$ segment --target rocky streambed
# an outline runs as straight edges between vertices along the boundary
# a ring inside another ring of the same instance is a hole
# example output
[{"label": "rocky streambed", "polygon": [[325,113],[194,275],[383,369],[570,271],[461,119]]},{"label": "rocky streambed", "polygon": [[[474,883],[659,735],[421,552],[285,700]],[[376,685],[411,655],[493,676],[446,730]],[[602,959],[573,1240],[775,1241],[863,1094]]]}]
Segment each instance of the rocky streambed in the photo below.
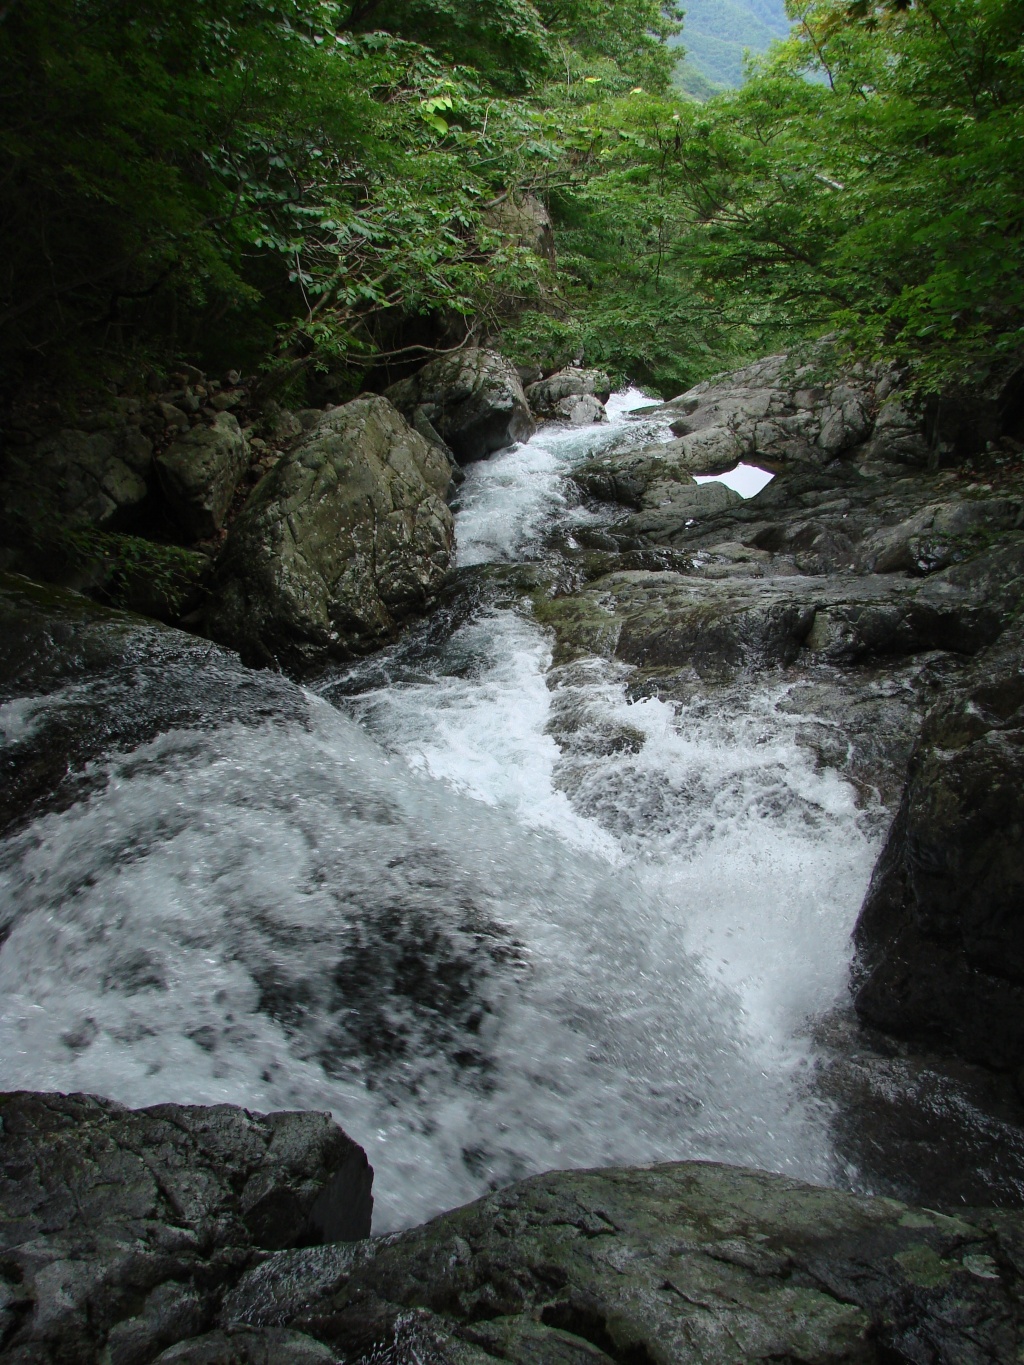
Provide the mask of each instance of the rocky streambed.
[{"label": "rocky streambed", "polygon": [[[204,615],[188,633],[13,575],[3,582],[2,1084],[12,1092],[3,1109],[4,1358],[23,1360],[1004,1360],[1020,1352],[1019,1263],[1024,1145],[1020,1141],[1019,758],[1024,489],[1010,410],[938,432],[879,371],[823,380],[778,356],[661,406],[607,392],[596,372],[564,372],[527,389],[536,416],[560,419],[517,446],[532,424],[523,388],[502,361],[450,361],[390,394],[303,417],[283,453],[234,517],[211,574]],[[370,1239],[366,1158],[321,1112],[330,1109],[376,1168],[376,1238]],[[776,475],[748,499],[728,487],[744,463]],[[225,644],[303,677],[247,668]]]}]

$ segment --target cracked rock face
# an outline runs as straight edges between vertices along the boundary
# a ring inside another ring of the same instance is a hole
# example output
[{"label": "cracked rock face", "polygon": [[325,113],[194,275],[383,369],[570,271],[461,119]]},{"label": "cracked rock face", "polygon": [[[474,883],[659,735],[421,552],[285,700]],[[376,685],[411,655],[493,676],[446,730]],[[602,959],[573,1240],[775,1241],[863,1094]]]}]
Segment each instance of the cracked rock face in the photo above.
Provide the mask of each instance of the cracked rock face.
[{"label": "cracked rock face", "polygon": [[221,529],[236,489],[249,464],[249,452],[246,439],[235,417],[230,412],[218,412],[211,426],[201,425],[189,429],[156,458],[155,464],[164,494],[175,515],[187,533],[195,539],[210,537]]},{"label": "cracked rock face", "polygon": [[904,796],[873,878],[855,933],[859,956],[855,1002],[861,1019],[896,1035],[947,1047],[972,1060],[1017,1072],[1024,1066],[1024,886],[1024,641],[1017,625],[976,666],[962,688],[936,706],[927,719],[912,758]]},{"label": "cracked rock face", "polygon": [[[810,365],[796,366],[784,355],[770,356],[736,372],[703,382],[665,405],[664,412],[679,413],[671,428],[680,439],[701,437],[695,444],[695,454],[706,447],[710,458],[754,461],[821,465],[866,443],[875,425],[874,415],[880,402],[891,392],[891,380],[885,372],[861,371],[837,380],[820,381]],[[864,452],[866,457],[924,464],[929,450],[920,431],[921,421],[911,409],[893,398],[887,410],[885,433],[879,431],[879,448]]]},{"label": "cracked rock face", "polygon": [[[17,1093],[0,1096],[0,1237],[0,1360],[23,1365],[108,1359],[114,1365],[142,1365],[182,1340],[213,1331],[222,1296],[261,1252],[368,1236],[370,1227],[372,1174],[363,1151],[324,1113],[253,1114],[233,1106],[190,1107],[167,1104],[136,1111],[94,1097]],[[255,1348],[246,1355],[171,1354],[175,1360],[283,1359]],[[287,1358],[315,1361],[332,1357],[310,1342],[310,1353]]]},{"label": "cracked rock face", "polygon": [[328,658],[351,658],[387,641],[403,619],[426,606],[447,572],[453,545],[453,518],[444,498],[452,477],[446,454],[411,428],[385,397],[365,396],[329,412],[260,482],[232,527],[219,562],[206,624],[214,638],[238,650],[247,664],[277,664],[300,672]]},{"label": "cracked rock face", "polygon": [[743,1365],[758,1361],[845,1362],[928,1361],[951,1365],[1015,1359],[1024,1341],[1018,1249],[1024,1225],[1019,1214],[962,1220],[900,1204],[807,1186],[778,1176],[704,1163],[682,1163],[649,1168],[551,1173],[519,1183],[411,1231],[353,1248],[280,1252],[243,1277],[225,1306],[224,1319],[234,1331],[288,1326],[330,1346],[341,1358],[485,1365],[487,1361],[558,1363],[641,1362]]},{"label": "cracked rock face", "polygon": [[498,353],[482,348],[468,348],[436,359],[413,376],[388,387],[385,395],[415,427],[427,422],[462,465],[483,458],[497,450],[530,438],[535,428],[519,375],[512,363]]},{"label": "cracked rock face", "polygon": [[[571,405],[569,399],[593,398],[596,406],[591,410],[603,412],[603,404],[607,402],[611,389],[610,377],[604,371],[574,367],[569,367],[529,385],[525,393],[531,408],[539,417],[570,419]],[[599,416],[589,420],[601,420]]]}]

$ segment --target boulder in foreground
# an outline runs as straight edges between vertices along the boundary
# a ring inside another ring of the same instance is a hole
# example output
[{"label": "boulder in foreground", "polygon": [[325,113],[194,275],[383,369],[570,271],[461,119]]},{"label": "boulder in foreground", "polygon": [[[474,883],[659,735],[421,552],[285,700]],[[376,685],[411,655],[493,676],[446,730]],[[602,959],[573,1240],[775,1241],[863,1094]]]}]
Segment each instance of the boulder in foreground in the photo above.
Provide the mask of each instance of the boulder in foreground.
[{"label": "boulder in foreground", "polygon": [[418,430],[427,421],[461,464],[482,459],[496,451],[529,438],[535,429],[520,378],[513,364],[498,353],[482,348],[469,348],[435,359],[413,376],[388,387],[385,395]]},{"label": "boulder in foreground", "polygon": [[0,1236],[3,1246],[0,1286],[0,1360],[21,1365],[107,1360],[122,1365],[141,1365],[186,1338],[212,1331],[222,1294],[262,1252],[367,1237],[370,1230],[372,1173],[364,1153],[325,1113],[254,1114],[230,1105],[195,1107],[166,1104],[135,1111],[93,1096],[22,1093],[0,1095]]},{"label": "boulder in foreground", "polygon": [[913,756],[902,803],[877,866],[854,934],[859,954],[855,1003],[863,1021],[899,1036],[945,1047],[970,1060],[1018,1072],[1024,1065],[1024,641],[1018,628],[1011,628],[980,661],[969,684],[930,712]]},{"label": "boulder in foreground", "polygon": [[227,1329],[289,1327],[330,1345],[341,1358],[488,1364],[496,1359],[534,1365],[600,1365],[630,1361],[671,1365],[747,1365],[757,1361],[862,1364],[902,1361],[952,1365],[1017,1360],[1024,1340],[1019,1249],[1024,1220],[1020,1214],[973,1215],[969,1220],[808,1185],[775,1175],[711,1164],[682,1163],[647,1168],[557,1172],[528,1179],[411,1231],[348,1250],[328,1248],[279,1252],[248,1273],[225,1302],[222,1321]]},{"label": "boulder in foreground", "polygon": [[448,570],[453,544],[453,518],[444,498],[451,479],[449,461],[442,451],[412,430],[386,398],[364,396],[328,412],[258,485],[229,533],[218,567],[206,624],[212,637],[238,650],[245,662],[255,665],[277,664],[300,672],[328,658],[352,658],[382,644],[394,634],[402,620],[427,605]]}]

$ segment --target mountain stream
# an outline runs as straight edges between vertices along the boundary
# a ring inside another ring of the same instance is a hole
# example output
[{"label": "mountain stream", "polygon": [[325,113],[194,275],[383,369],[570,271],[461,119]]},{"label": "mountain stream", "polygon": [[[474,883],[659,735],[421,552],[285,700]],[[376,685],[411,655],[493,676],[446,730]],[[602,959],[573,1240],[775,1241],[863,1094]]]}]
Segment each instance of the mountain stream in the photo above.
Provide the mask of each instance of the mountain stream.
[{"label": "mountain stream", "polygon": [[[459,577],[474,590],[384,653],[326,675],[261,722],[167,729],[137,748],[98,760],[90,790],[68,809],[48,812],[10,838],[0,856],[0,898],[10,930],[0,955],[0,1086],[102,1093],[133,1105],[168,1101],[329,1110],[366,1149],[376,1170],[376,1232],[404,1226],[528,1173],[553,1167],[703,1157],[752,1164],[820,1182],[851,1182],[830,1138],[829,1106],[811,1084],[816,1048],[808,1027],[845,995],[850,933],[878,848],[878,820],[859,808],[852,787],[800,748],[779,678],[682,705],[629,694],[629,669],[595,659],[551,670],[552,642],[523,605],[493,587],[511,566],[547,563],[591,517],[565,476],[576,461],[606,446],[667,437],[634,391],[612,399],[608,424],[586,429],[543,428],[533,440],[469,468],[457,517]],[[38,722],[52,698],[0,709],[8,743]]]}]

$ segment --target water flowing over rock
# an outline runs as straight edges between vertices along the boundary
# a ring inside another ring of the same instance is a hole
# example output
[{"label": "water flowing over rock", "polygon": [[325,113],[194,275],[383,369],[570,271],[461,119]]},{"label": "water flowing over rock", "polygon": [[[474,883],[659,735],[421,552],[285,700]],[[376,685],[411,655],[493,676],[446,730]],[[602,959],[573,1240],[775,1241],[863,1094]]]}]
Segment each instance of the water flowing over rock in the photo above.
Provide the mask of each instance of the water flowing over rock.
[{"label": "water flowing over rock", "polygon": [[[0,745],[0,832],[48,809],[64,809],[96,789],[97,777],[89,765],[111,751],[130,751],[177,727],[209,729],[221,724],[260,725],[276,715],[303,716],[303,694],[281,677],[244,668],[236,656],[207,641],[138,616],[105,608],[76,593],[36,584],[16,575],[0,575],[0,704],[13,708]],[[0,939],[9,931],[9,905],[0,917]]]},{"label": "water flowing over rock", "polygon": [[[980,1005],[987,1029],[1016,1047],[1016,1018],[992,1008],[987,981],[1017,982],[1015,804],[993,794],[1012,782],[1020,663],[1011,646],[1024,572],[1021,473],[1008,461],[987,482],[862,456],[789,463],[751,499],[687,467],[726,459],[722,422],[668,439],[679,412],[642,410],[637,393],[611,398],[608,423],[576,429],[562,422],[468,470],[459,495],[460,560],[435,613],[379,653],[327,669],[310,691],[193,637],[13,579],[0,590],[0,750],[7,831],[0,859],[0,1035],[7,1086],[110,1093],[129,1103],[231,1100],[252,1109],[333,1109],[373,1152],[382,1239],[320,1246],[244,1242],[223,1273],[198,1257],[159,1282],[146,1280],[147,1229],[110,1362],[408,1362],[726,1360],[999,1360],[1019,1354],[1018,1214],[973,1213],[965,1220],[799,1184],[845,1182],[935,1207],[1019,1202],[1024,1153],[1010,1080],[947,1058],[948,1068],[857,1024],[846,1004],[849,933],[926,712],[931,711],[904,803],[911,838],[890,837],[897,894],[861,964],[870,971],[906,941],[933,972],[925,1011]],[[294,521],[310,507],[303,452],[329,442],[325,481],[361,465],[364,427],[432,459],[429,498],[442,500],[451,465],[433,436],[411,433],[383,398],[365,398],[275,435],[296,464]],[[913,1011],[929,991],[888,986],[882,969],[873,1024],[973,1056],[976,1039],[884,1013],[899,994]],[[709,1165],[650,1167],[692,1155],[784,1171],[785,1178]],[[486,1193],[486,1199],[408,1232],[401,1228]],[[535,1170],[604,1166],[526,1180]]]},{"label": "water flowing over rock", "polygon": [[217,412],[210,426],[200,425],[190,428],[157,457],[155,463],[165,497],[186,532],[194,539],[210,537],[220,530],[237,487],[249,463],[248,445],[237,420],[230,412]]},{"label": "water flowing over rock", "polygon": [[261,1252],[364,1238],[370,1233],[372,1173],[363,1151],[324,1113],[255,1114],[227,1105],[199,1108],[167,1104],[136,1111],[91,1096],[14,1093],[0,1096],[0,1233],[3,1255],[0,1270],[0,1360],[22,1365],[106,1359],[129,1365],[151,1361],[164,1348],[213,1327],[222,1295]]},{"label": "water flowing over rock", "polygon": [[399,622],[427,604],[447,572],[453,539],[453,519],[444,499],[451,477],[445,454],[410,428],[387,399],[367,395],[330,412],[262,480],[232,526],[220,560],[207,622],[211,635],[237,649],[248,662],[304,669],[326,658],[361,654],[393,635]]},{"label": "water flowing over rock", "polygon": [[415,426],[418,418],[430,423],[461,464],[485,458],[493,452],[529,438],[535,428],[519,376],[513,364],[496,352],[480,348],[467,348],[450,355],[438,357],[411,378],[400,381],[386,389],[386,396]]}]

